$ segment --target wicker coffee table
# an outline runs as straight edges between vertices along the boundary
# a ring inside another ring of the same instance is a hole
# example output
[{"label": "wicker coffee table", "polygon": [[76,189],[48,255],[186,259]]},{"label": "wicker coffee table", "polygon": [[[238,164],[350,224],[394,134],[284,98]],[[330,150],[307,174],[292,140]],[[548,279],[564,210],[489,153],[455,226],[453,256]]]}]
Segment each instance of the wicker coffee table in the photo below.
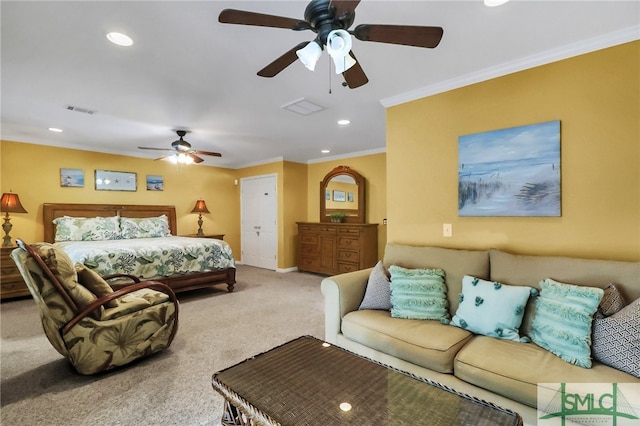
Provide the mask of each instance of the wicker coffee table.
[{"label": "wicker coffee table", "polygon": [[475,425],[522,425],[522,419],[517,413],[457,392],[436,383],[385,366],[308,336],[304,336],[213,374],[212,387],[226,399],[222,423],[226,425],[300,425],[318,426],[341,425]]}]

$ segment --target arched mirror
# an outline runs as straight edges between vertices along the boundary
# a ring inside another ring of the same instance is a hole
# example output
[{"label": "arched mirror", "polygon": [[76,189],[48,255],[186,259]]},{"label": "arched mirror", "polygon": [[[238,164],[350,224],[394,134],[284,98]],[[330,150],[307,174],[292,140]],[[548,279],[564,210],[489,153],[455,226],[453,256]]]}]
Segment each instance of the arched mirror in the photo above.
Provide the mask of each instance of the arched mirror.
[{"label": "arched mirror", "polygon": [[337,221],[332,219],[332,216],[343,216],[340,221],[348,223],[365,223],[365,178],[357,172],[347,166],[338,166],[329,172],[320,184],[320,222],[326,222]]}]

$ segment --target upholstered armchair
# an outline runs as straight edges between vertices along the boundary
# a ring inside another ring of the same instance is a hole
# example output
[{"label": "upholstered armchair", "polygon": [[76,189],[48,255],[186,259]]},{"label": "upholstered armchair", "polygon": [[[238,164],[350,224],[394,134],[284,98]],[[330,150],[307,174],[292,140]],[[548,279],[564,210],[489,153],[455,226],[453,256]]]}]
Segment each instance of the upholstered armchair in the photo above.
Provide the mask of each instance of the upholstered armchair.
[{"label": "upholstered armchair", "polygon": [[99,275],[80,264],[74,264],[66,253],[52,244],[40,243],[29,245],[17,239],[19,247],[12,251],[11,255],[37,304],[45,334],[55,349],[68,360],[80,374],[93,374],[126,364],[169,347],[176,333],[178,322],[178,302],[172,290],[162,283],[153,281],[140,281],[137,277],[127,276],[119,277],[131,280],[131,284],[115,290]]}]

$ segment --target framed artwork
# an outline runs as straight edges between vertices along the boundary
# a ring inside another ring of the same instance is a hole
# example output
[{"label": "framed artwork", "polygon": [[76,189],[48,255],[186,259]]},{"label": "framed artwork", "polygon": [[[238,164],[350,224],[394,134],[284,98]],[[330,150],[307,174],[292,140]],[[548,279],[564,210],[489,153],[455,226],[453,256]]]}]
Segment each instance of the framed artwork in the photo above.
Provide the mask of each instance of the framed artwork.
[{"label": "framed artwork", "polygon": [[60,168],[60,185],[63,187],[84,187],[84,173],[82,169]]},{"label": "framed artwork", "polygon": [[354,194],[352,192],[348,192],[347,195],[347,201],[349,202],[353,202],[354,200]]},{"label": "framed artwork", "polygon": [[150,191],[163,191],[164,189],[163,177],[158,175],[147,175],[146,178],[146,189]]},{"label": "framed artwork", "polygon": [[101,170],[95,170],[95,189],[98,190],[125,191],[137,191],[137,174],[133,172],[125,172]]},{"label": "framed artwork", "polygon": [[459,137],[458,174],[458,200],[459,216],[541,216],[556,217],[561,215],[560,120],[480,133]]},{"label": "framed artwork", "polygon": [[338,202],[342,202],[346,201],[346,195],[345,191],[333,190],[333,201]]},{"label": "framed artwork", "polygon": [[330,200],[331,198],[331,192],[328,188],[325,192],[325,200]]}]

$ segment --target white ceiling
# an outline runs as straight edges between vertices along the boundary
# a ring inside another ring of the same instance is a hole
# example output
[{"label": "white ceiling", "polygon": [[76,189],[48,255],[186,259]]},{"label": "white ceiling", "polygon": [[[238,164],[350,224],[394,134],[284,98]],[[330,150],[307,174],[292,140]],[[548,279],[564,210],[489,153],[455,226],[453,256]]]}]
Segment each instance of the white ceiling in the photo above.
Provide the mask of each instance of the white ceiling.
[{"label": "white ceiling", "polygon": [[[138,146],[166,148],[177,138],[172,129],[187,129],[192,132],[185,137],[196,149],[221,152],[223,158],[205,157],[205,165],[236,168],[280,158],[290,161],[310,162],[362,152],[383,152],[385,145],[385,107],[533,66],[640,38],[640,1],[535,1],[515,0],[496,8],[485,7],[482,1],[389,1],[363,0],[356,10],[355,23],[443,26],[443,40],[434,50],[354,40],[353,50],[371,82],[354,90],[342,86],[342,76],[330,73],[330,59],[325,53],[312,73],[297,61],[274,78],[257,77],[256,72],[301,41],[314,39],[313,32],[222,24],[216,18],[225,7],[302,19],[307,1],[4,1],[0,3],[1,25],[1,139],[152,158],[164,153],[138,150]],[[285,104],[303,97],[327,109],[309,116],[302,116],[280,109]],[[134,45],[129,48],[115,46],[104,38],[108,31],[121,31],[133,37]],[[91,115],[66,110],[67,104],[96,111]],[[342,118],[351,119],[351,125],[342,128],[335,123]],[[64,133],[51,133],[49,127],[62,128]],[[320,149],[331,149],[331,154],[320,154]]]}]

